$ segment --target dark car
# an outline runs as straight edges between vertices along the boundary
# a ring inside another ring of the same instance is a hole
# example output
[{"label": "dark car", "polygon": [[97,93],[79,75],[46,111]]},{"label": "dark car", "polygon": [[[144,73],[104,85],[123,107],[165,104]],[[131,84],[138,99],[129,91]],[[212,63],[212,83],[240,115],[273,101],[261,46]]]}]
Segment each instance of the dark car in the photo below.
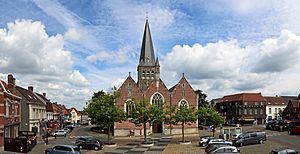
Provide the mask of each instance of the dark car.
[{"label": "dark car", "polygon": [[300,134],[300,126],[294,126],[287,132],[291,135],[296,134]]},{"label": "dark car", "polygon": [[283,120],[276,120],[276,121],[273,127],[275,127],[272,129],[278,131],[282,132],[287,130],[288,126],[287,122]]},{"label": "dark car", "polygon": [[88,140],[83,142],[78,143],[78,144],[77,146],[81,149],[88,149],[101,150],[103,147],[103,145],[101,141],[93,139],[90,139],[92,140]]},{"label": "dark car", "polygon": [[276,122],[275,120],[268,120],[268,123],[266,125],[266,129],[269,130],[275,130],[275,126]]},{"label": "dark car", "polygon": [[232,140],[234,145],[243,146],[243,145],[256,144],[258,143],[263,144],[266,139],[266,133],[264,132],[246,132],[248,133],[244,133],[237,138]]},{"label": "dark car", "polygon": [[93,138],[89,137],[80,137],[76,139],[75,144],[76,145],[77,145],[82,142],[87,142],[85,141],[90,140]]},{"label": "dark car", "polygon": [[240,154],[240,152],[239,148],[232,146],[219,146],[221,147],[216,147],[213,149],[205,153],[210,154],[216,153],[229,154]]},{"label": "dark car", "polygon": [[268,154],[300,154],[298,151],[292,149],[286,148],[282,148],[280,149],[273,150]]},{"label": "dark car", "polygon": [[49,148],[45,150],[45,154],[81,154],[80,150],[77,146],[65,145],[59,145],[61,146],[57,146],[50,148]]}]

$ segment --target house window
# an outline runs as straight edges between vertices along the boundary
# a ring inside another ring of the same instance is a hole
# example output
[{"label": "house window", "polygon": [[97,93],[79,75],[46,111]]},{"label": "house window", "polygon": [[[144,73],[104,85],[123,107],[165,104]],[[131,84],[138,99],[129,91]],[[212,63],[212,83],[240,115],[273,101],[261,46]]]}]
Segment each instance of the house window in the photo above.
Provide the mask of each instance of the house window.
[{"label": "house window", "polygon": [[9,109],[10,105],[8,100],[4,101],[6,102],[6,116],[9,116],[9,111],[10,107]]},{"label": "house window", "polygon": [[133,101],[128,101],[126,104],[126,110],[125,108],[127,115],[131,115],[134,109],[135,109],[135,105]]},{"label": "house window", "polygon": [[242,113],[242,109],[239,109],[239,115],[240,115],[244,114]]},{"label": "house window", "polygon": [[260,114],[263,115],[264,114],[263,109],[260,109]]},{"label": "house window", "polygon": [[277,114],[277,108],[275,108],[275,114]]},{"label": "house window", "polygon": [[247,115],[247,109],[244,109],[244,115]]},{"label": "house window", "polygon": [[5,127],[5,138],[10,138],[10,128],[9,127]]},{"label": "house window", "polygon": [[162,106],[163,104],[163,99],[161,95],[157,93],[152,97],[152,99],[151,103],[156,106],[159,107],[157,106]]},{"label": "house window", "polygon": [[255,102],[255,105],[258,105],[258,102]]},{"label": "house window", "polygon": [[150,71],[147,71],[147,75],[146,79],[149,79],[150,75]]},{"label": "house window", "polygon": [[255,107],[254,112],[254,114],[257,115],[257,109]]},{"label": "house window", "polygon": [[252,110],[254,109],[249,109],[249,115],[252,115],[253,114]]},{"label": "house window", "polygon": [[15,104],[14,103],[10,104],[12,105],[12,109],[11,112],[13,116],[15,113]]},{"label": "house window", "polygon": [[260,105],[263,106],[263,102],[260,102]]},{"label": "house window", "polygon": [[273,109],[269,108],[269,114],[272,114],[272,110]]},{"label": "house window", "polygon": [[244,102],[245,107],[247,105],[249,104],[246,102]]}]

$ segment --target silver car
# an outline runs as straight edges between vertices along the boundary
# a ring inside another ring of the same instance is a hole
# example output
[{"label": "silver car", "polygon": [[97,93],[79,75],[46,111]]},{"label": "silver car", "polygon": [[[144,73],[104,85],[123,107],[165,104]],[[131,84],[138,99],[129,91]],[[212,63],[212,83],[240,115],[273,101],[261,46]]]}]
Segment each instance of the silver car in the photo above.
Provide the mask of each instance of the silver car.
[{"label": "silver car", "polygon": [[55,136],[65,136],[68,134],[63,130],[59,130],[54,132],[50,135]]},{"label": "silver car", "polygon": [[50,148],[49,148],[45,150],[45,154],[81,154],[80,150],[77,146],[65,145],[61,145],[57,146],[54,147]]},{"label": "silver car", "polygon": [[217,147],[216,145],[216,147],[207,152],[206,154],[220,153],[225,154],[239,154],[240,152],[239,148],[232,146],[223,146]]}]

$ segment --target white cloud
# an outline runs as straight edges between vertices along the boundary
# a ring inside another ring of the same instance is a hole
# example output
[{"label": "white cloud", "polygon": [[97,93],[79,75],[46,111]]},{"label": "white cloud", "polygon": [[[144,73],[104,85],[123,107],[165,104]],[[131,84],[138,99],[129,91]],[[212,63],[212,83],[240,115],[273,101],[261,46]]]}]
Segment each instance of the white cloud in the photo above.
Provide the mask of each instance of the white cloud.
[{"label": "white cloud", "polygon": [[[79,70],[73,70],[73,64],[72,53],[64,49],[64,44],[65,40],[63,36],[59,34],[49,37],[45,30],[45,26],[40,21],[22,20],[18,20],[13,23],[8,23],[6,28],[0,28],[0,62],[1,76],[6,82],[6,77],[8,73],[12,73],[18,81],[17,84],[26,88],[30,85],[35,87],[35,92],[47,92],[49,97],[53,100],[59,101],[67,105],[66,99],[59,99],[65,97],[61,95],[71,95],[71,93],[79,93],[83,90],[90,92],[87,87],[90,83],[80,72]],[[84,96],[79,95],[73,98],[69,98],[68,100],[77,99],[86,100],[90,97],[92,93],[89,93]],[[74,90],[71,91],[65,91],[66,88]]]},{"label": "white cloud", "polygon": [[69,78],[71,83],[75,85],[81,86],[85,86],[90,84],[88,80],[78,71],[80,70],[74,70],[72,74],[71,74]]},{"label": "white cloud", "polygon": [[277,38],[268,38],[255,45],[249,45],[245,47],[240,47],[235,39],[227,42],[219,41],[215,43],[210,43],[205,46],[198,44],[194,44],[192,47],[187,45],[181,46],[177,45],[173,47],[172,51],[165,56],[162,63],[162,76],[169,78],[179,78],[183,71],[194,87],[204,90],[209,94],[209,98],[220,97],[228,94],[242,92],[261,92],[265,95],[279,95],[294,94],[298,92],[300,84],[295,80],[300,72],[299,69],[300,63],[298,59],[300,58],[300,36],[299,36],[288,30],[282,30],[280,34]]},{"label": "white cloud", "polygon": [[210,43],[205,46],[199,44],[195,44],[191,47],[187,45],[179,46],[180,45],[174,46],[171,52],[167,54],[163,61],[164,68],[170,71],[176,72],[178,76],[182,73],[186,73],[188,77],[193,78],[201,79],[220,78],[226,78],[230,77],[235,76],[239,73],[240,67],[244,58],[246,54],[246,50],[240,47],[239,46],[236,40],[232,40],[227,42],[220,41],[215,43]]},{"label": "white cloud", "polygon": [[79,40],[81,36],[80,32],[77,32],[79,31],[73,28],[69,29],[64,35],[64,38],[67,40]]},{"label": "white cloud", "polygon": [[90,55],[86,57],[86,61],[87,60],[94,63],[98,61],[101,62],[106,62],[116,64],[121,64],[127,62],[129,56],[131,56],[130,54],[132,51],[132,47],[128,46],[124,47],[119,49],[120,50],[109,52],[105,51],[101,51],[95,54]]},{"label": "white cloud", "polygon": [[286,30],[281,30],[281,34],[278,38],[268,39],[267,39],[260,44],[258,48],[257,54],[259,54],[257,61],[253,60],[255,64],[252,70],[254,72],[262,73],[263,72],[281,72],[286,70],[292,67],[298,63],[299,63],[300,53],[300,36],[295,35],[295,34],[290,31]]}]

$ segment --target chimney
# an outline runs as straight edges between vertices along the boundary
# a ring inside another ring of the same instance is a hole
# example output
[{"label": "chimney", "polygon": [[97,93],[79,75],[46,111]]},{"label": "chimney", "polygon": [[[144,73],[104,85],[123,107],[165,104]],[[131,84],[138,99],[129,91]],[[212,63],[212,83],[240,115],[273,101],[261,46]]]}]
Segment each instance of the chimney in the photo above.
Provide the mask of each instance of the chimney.
[{"label": "chimney", "polygon": [[43,93],[43,95],[46,99],[46,93]]},{"label": "chimney", "polygon": [[14,78],[12,74],[9,74],[7,78],[8,78],[8,89],[10,89],[14,88]]},{"label": "chimney", "polygon": [[28,86],[28,90],[32,92],[33,92],[33,86]]}]

